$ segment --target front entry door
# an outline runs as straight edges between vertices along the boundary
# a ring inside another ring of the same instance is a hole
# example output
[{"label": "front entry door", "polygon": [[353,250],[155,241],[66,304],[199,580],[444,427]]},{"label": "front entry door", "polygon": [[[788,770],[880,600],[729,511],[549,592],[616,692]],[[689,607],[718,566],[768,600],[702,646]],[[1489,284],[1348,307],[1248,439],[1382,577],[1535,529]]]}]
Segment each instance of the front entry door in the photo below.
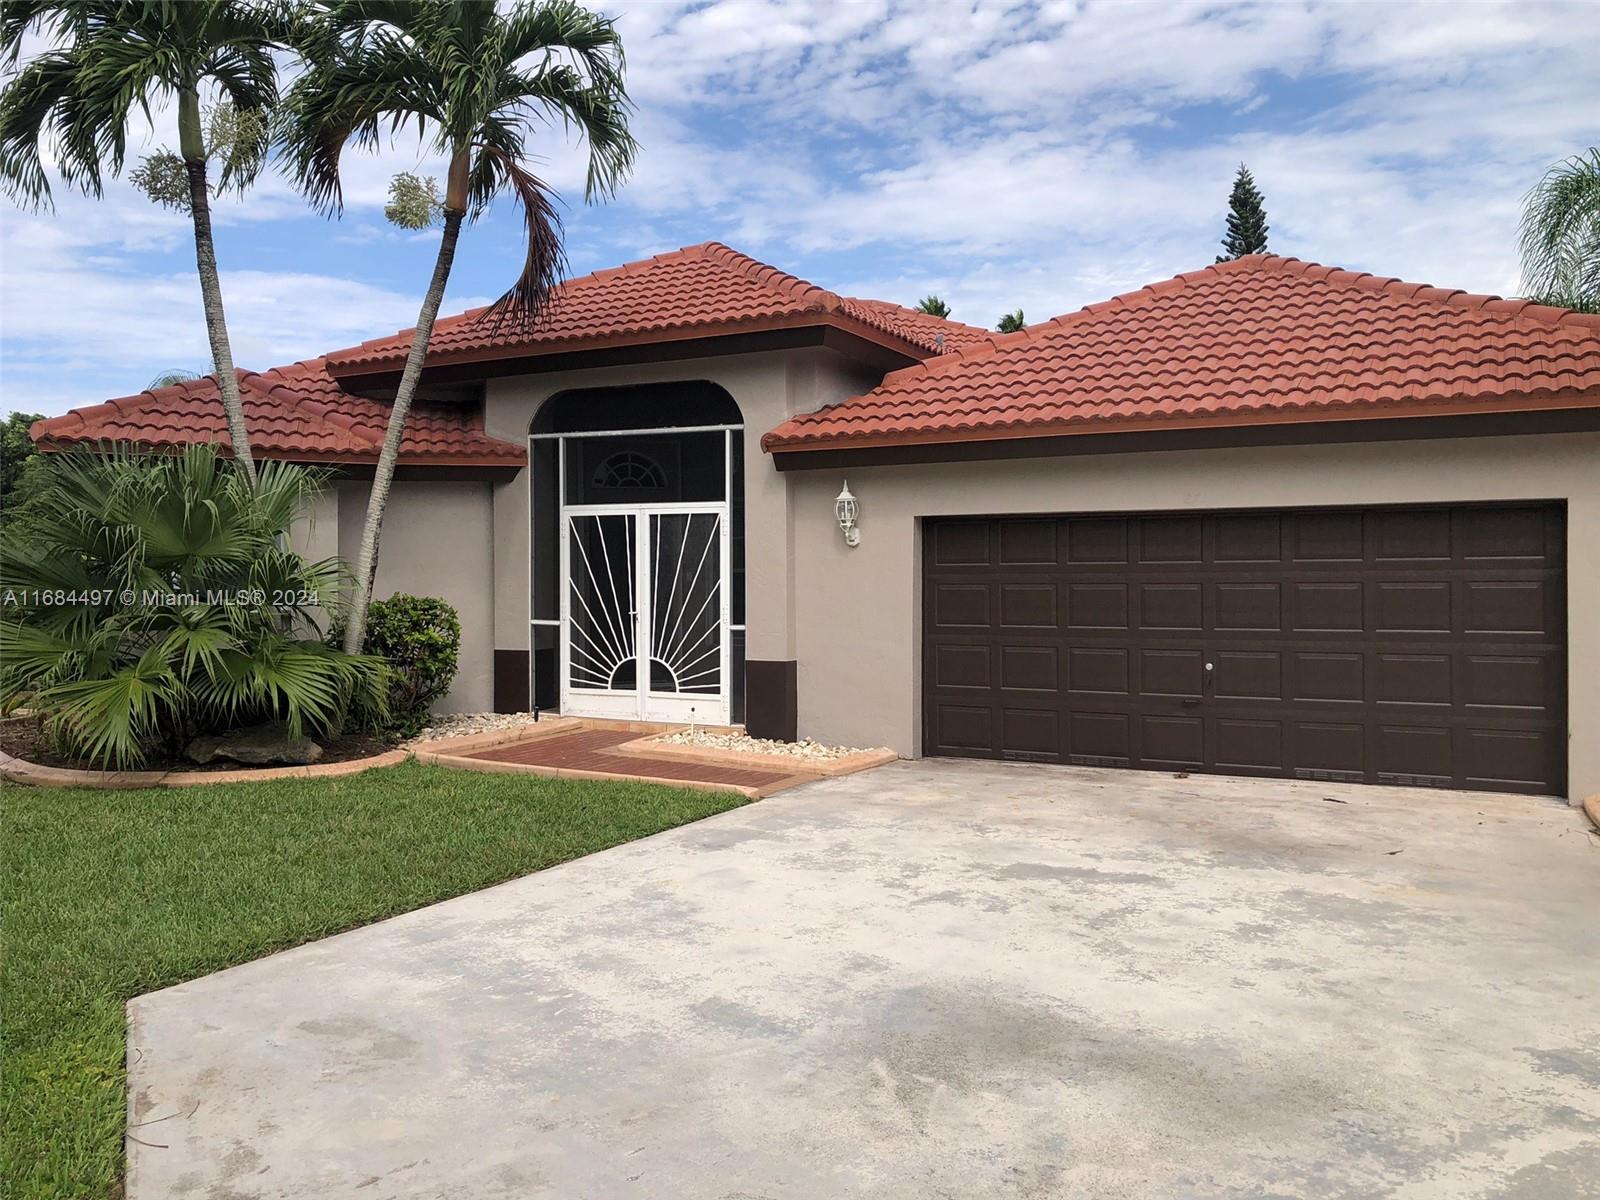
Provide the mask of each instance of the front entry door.
[{"label": "front entry door", "polygon": [[566,714],[670,722],[728,723],[729,709],[728,525],[724,505],[680,504],[657,506],[589,506],[566,509],[562,538],[562,619],[564,628],[561,709]]}]

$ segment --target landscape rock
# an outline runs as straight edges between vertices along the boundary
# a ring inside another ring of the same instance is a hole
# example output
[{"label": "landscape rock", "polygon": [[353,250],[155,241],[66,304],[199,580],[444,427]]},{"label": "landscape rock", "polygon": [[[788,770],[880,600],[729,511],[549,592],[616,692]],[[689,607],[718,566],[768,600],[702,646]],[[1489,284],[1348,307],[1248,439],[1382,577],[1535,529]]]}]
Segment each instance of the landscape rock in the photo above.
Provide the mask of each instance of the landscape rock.
[{"label": "landscape rock", "polygon": [[854,747],[825,745],[809,738],[794,742],[751,737],[743,732],[723,733],[691,728],[662,735],[655,740],[664,744],[708,748],[763,755],[779,755],[812,760],[831,760],[840,759],[864,751]]},{"label": "landscape rock", "polygon": [[221,734],[197,736],[188,744],[185,753],[190,760],[200,764],[207,764],[219,758],[250,765],[306,765],[320,760],[323,748],[308,736],[291,737],[286,723],[274,722]]},{"label": "landscape rock", "polygon": [[432,740],[460,737],[536,725],[537,717],[533,712],[514,713],[463,713],[434,715],[428,726],[402,744],[408,747]]}]

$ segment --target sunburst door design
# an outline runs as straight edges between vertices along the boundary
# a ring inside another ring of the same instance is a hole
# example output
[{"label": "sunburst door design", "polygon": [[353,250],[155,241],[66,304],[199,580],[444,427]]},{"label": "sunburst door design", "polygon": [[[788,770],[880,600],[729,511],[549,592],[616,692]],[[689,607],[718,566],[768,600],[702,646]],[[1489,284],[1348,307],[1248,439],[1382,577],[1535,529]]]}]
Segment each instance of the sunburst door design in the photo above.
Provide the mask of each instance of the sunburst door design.
[{"label": "sunburst door design", "polygon": [[564,532],[565,710],[589,715],[716,723],[728,721],[730,698],[726,665],[729,652],[729,611],[726,584],[730,551],[724,511],[720,507],[682,505],[568,513]]},{"label": "sunburst door design", "polygon": [[574,515],[569,518],[567,559],[569,651],[568,681],[571,688],[578,691],[635,693],[637,686],[638,647],[636,546],[638,518],[633,513],[597,515]]},{"label": "sunburst door design", "polygon": [[649,691],[660,694],[683,694],[716,697],[722,692],[723,609],[722,604],[721,516],[717,513],[656,513],[649,516],[651,549],[650,576],[651,606]]}]

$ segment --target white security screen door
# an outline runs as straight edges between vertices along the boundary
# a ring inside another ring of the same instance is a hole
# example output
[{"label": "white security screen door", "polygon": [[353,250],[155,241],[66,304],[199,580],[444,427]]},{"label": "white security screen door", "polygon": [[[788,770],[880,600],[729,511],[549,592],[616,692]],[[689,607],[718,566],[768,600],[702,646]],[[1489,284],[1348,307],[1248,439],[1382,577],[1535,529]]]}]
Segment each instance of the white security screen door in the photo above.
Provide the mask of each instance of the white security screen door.
[{"label": "white security screen door", "polygon": [[730,545],[724,504],[670,504],[654,506],[568,506],[562,531],[562,618],[567,636],[563,639],[562,712],[570,714],[670,722],[728,723],[730,710],[728,577]]}]

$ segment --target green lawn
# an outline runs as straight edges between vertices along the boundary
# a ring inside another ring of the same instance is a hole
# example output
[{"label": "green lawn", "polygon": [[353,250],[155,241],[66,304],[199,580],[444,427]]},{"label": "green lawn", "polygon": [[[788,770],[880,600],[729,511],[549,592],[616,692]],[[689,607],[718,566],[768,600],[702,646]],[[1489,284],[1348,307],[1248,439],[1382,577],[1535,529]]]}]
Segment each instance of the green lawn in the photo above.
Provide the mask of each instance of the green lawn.
[{"label": "green lawn", "polygon": [[0,873],[4,944],[0,978],[0,1185],[15,1198],[114,1196],[121,1190],[126,999],[741,805],[743,797],[661,787],[472,773],[410,764],[347,778],[120,792],[6,787],[3,796],[4,845]]}]

